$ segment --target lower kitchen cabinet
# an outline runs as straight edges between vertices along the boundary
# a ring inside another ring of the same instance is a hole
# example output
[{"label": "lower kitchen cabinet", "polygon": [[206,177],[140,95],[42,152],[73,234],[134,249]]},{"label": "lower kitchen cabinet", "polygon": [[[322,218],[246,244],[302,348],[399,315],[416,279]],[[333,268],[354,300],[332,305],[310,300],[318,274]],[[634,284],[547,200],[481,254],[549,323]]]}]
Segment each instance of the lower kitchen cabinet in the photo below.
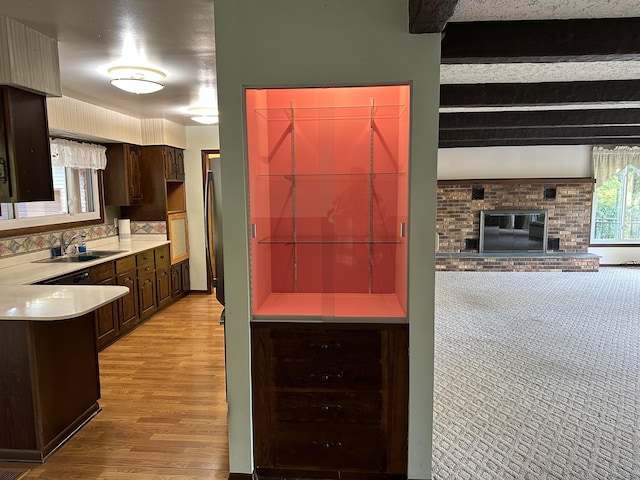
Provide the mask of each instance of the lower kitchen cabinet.
[{"label": "lower kitchen cabinet", "polygon": [[255,465],[258,476],[294,478],[332,478],[364,476],[368,478],[406,478],[407,469],[408,401],[408,326],[404,324],[347,324],[263,323],[252,323],[252,357],[254,444]]},{"label": "lower kitchen cabinet", "polygon": [[139,308],[140,318],[145,319],[154,314],[157,310],[157,297],[155,277],[155,272],[144,274],[138,277],[138,286]]},{"label": "lower kitchen cabinet", "polygon": [[[116,301],[103,306],[96,310],[95,316],[97,344],[98,349],[102,349],[117,338],[120,332],[118,305]],[[116,285],[115,263],[112,261],[95,266],[90,269],[90,278],[92,284],[101,285]]]},{"label": "lower kitchen cabinet", "polygon": [[183,293],[188,294],[190,290],[190,267],[189,260],[185,260],[180,263],[181,267],[182,279],[182,289]]},{"label": "lower kitchen cabinet", "polygon": [[126,295],[111,303],[103,306],[96,310],[95,321],[97,348],[101,350],[152,316],[159,310],[168,306],[188,293],[190,289],[188,260],[172,265],[170,263],[169,245],[162,246],[93,266],[89,270],[90,283],[97,285],[116,285],[128,287],[129,291]]},{"label": "lower kitchen cabinet", "polygon": [[120,320],[120,332],[125,333],[134,328],[139,321],[138,308],[137,274],[135,256],[133,255],[116,260],[117,284],[129,288],[129,293],[118,300]]},{"label": "lower kitchen cabinet", "polygon": [[157,300],[157,304],[158,308],[163,308],[170,304],[172,300],[171,289],[171,278],[169,269],[156,270],[156,280]]},{"label": "lower kitchen cabinet", "polygon": [[171,266],[171,296],[174,301],[189,293],[190,289],[190,278],[189,261],[185,260]]},{"label": "lower kitchen cabinet", "polygon": [[171,292],[172,298],[179,297],[182,293],[182,267],[180,263],[171,266]]}]

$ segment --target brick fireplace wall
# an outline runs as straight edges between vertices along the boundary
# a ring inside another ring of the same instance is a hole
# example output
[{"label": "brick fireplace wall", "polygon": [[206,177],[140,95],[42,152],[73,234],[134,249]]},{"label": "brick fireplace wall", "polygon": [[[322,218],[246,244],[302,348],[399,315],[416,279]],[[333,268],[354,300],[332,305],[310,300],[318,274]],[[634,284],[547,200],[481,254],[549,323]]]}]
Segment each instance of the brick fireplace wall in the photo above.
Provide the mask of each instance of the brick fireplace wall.
[{"label": "brick fireplace wall", "polygon": [[[452,253],[478,253],[480,210],[531,210],[544,209],[548,210],[548,239],[557,239],[559,245],[557,249],[548,249],[548,253],[569,254],[587,254],[589,246],[592,198],[594,188],[593,179],[586,179],[481,180],[439,181],[437,193],[437,232],[439,236],[439,254]],[[438,258],[439,269],[459,269],[464,260],[445,260]],[[469,258],[467,263],[470,270],[484,269],[479,266],[487,263]],[[503,261],[504,270],[517,270],[512,259]],[[562,270],[571,270],[571,260],[562,260],[563,264],[570,265]],[[574,261],[577,270],[585,270],[577,267],[584,259]],[[541,270],[545,268],[532,266],[531,270]],[[469,240],[473,243],[475,248],[469,248]],[[496,266],[496,261],[492,259],[493,270]]]}]

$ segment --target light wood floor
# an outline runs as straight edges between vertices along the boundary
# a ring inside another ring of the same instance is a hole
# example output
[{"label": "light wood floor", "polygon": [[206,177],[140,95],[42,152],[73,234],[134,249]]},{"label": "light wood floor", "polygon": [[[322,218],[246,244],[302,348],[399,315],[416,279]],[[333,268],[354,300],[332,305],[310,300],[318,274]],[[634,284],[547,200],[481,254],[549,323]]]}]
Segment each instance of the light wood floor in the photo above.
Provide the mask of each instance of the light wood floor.
[{"label": "light wood floor", "polygon": [[[223,327],[219,323],[221,308],[212,295],[190,295],[162,311],[140,327],[99,354],[102,411],[42,465],[29,464],[30,471],[24,479],[65,480],[195,480],[228,479],[227,413],[225,395]],[[17,464],[0,464],[14,469]]]}]

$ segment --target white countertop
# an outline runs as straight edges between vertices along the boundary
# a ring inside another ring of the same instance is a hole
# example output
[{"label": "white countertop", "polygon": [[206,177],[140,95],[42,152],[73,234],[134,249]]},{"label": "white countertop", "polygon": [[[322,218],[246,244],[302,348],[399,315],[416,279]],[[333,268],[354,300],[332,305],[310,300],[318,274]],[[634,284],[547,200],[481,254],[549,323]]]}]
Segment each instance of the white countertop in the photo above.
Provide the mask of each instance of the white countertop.
[{"label": "white countertop", "polygon": [[120,286],[84,285],[32,285],[32,284],[87,268],[169,243],[166,239],[136,239],[125,242],[119,242],[116,236],[87,243],[88,250],[119,250],[119,253],[91,261],[76,263],[33,263],[34,261],[48,258],[50,253],[43,251],[0,260],[0,320],[52,321],[76,317],[90,312],[127,294],[129,288]]},{"label": "white countertop", "polygon": [[[122,251],[117,254],[90,261],[74,263],[34,263],[32,262],[50,257],[49,252],[45,251],[12,257],[0,261],[0,285],[29,285],[90,267],[163,245],[169,243],[166,239],[162,240],[135,240],[124,242],[119,242],[117,237],[110,237],[97,241],[87,243],[87,250],[117,250]],[[148,235],[140,235],[145,237]]]},{"label": "white countertop", "polygon": [[71,286],[53,285],[9,286],[4,284],[0,289],[2,293],[0,300],[0,320],[52,321],[73,318],[86,314],[127,294],[130,289],[122,286],[105,286],[75,285]]}]

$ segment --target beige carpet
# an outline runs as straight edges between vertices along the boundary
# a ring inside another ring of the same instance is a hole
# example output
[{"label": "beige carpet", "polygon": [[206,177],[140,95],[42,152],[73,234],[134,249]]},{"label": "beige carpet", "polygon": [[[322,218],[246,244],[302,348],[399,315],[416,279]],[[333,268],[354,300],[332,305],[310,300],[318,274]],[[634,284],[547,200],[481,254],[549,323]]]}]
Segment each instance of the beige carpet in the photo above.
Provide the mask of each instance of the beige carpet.
[{"label": "beige carpet", "polygon": [[506,480],[510,479],[539,480],[638,480],[640,474],[640,268],[603,268],[598,273],[542,273],[440,272],[436,274],[436,308],[434,422],[434,480]]}]

